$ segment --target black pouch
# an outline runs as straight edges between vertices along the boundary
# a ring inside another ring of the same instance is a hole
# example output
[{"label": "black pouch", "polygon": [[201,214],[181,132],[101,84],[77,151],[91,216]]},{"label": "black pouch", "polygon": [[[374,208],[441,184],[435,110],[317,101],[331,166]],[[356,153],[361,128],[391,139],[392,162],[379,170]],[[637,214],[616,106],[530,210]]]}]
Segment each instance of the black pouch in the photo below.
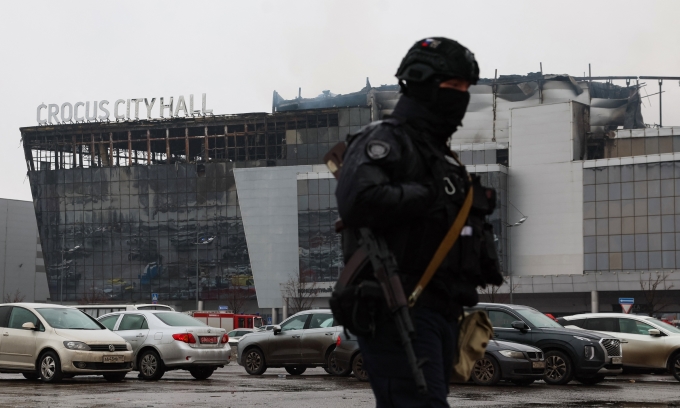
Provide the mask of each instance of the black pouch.
[{"label": "black pouch", "polygon": [[382,290],[379,284],[374,281],[366,280],[358,284],[348,286],[341,290],[334,290],[329,301],[330,307],[332,311],[335,321],[353,334],[363,336],[373,336],[375,329],[375,319],[377,315],[385,310],[385,301]]},{"label": "black pouch", "polygon": [[458,239],[459,243],[460,263],[460,272],[465,281],[478,285],[481,284],[480,253],[481,254],[483,243],[482,223],[478,222],[479,220],[472,216],[470,216],[466,225],[463,229]]},{"label": "black pouch", "polygon": [[484,285],[489,284],[496,286],[500,286],[504,281],[500,269],[500,265],[494,238],[493,226],[490,224],[485,222],[483,228],[483,243],[480,249],[480,268],[481,278],[484,284]]},{"label": "black pouch", "polygon": [[493,226],[482,219],[475,215],[471,215],[468,220],[468,224],[464,229],[459,238],[460,242],[460,264],[461,272],[466,281],[484,287],[488,284],[499,286],[503,283],[503,278],[500,270],[500,266],[494,239]]}]

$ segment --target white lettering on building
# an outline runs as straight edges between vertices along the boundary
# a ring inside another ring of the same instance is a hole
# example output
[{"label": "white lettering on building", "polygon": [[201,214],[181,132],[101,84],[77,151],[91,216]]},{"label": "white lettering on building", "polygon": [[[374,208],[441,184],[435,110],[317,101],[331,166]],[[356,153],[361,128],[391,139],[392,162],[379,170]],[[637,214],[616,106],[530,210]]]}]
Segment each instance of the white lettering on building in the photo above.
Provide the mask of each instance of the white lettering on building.
[{"label": "white lettering on building", "polygon": [[[201,101],[201,109],[194,110],[194,94],[189,94],[189,105],[188,109],[183,94],[178,97],[176,106],[172,96],[167,99],[163,97],[158,98],[160,104],[156,104],[156,98],[149,99],[145,98],[117,99],[113,105],[113,118],[111,118],[111,111],[106,107],[110,104],[107,100],[83,102],[79,101],[73,104],[66,102],[60,105],[56,104],[47,104],[41,103],[36,110],[36,120],[39,125],[73,123],[97,121],[120,121],[139,120],[139,105],[143,102],[146,108],[146,119],[150,120],[154,117],[165,119],[213,115],[213,109],[207,109],[206,94],[202,94]],[[131,104],[134,108],[134,118],[131,117]],[[85,111],[83,117],[83,106]],[[169,99],[169,103],[164,102]]]}]

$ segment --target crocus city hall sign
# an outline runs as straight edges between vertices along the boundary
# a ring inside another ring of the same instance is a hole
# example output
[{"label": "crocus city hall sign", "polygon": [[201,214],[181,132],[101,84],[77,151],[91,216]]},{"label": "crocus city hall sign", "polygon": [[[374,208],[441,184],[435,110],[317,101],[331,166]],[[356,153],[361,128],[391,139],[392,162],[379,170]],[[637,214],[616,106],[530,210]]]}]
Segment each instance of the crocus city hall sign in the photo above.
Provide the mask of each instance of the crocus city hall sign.
[{"label": "crocus city hall sign", "polygon": [[[167,105],[164,97],[159,97],[159,102],[156,106],[156,98],[117,99],[110,107],[108,100],[71,103],[67,102],[60,105],[54,104],[47,105],[43,103],[38,106],[36,112],[36,119],[39,125],[94,121],[109,121],[111,115],[110,108],[113,112],[113,119],[117,121],[134,119],[139,121],[140,105],[146,108],[146,119],[152,119],[152,113],[154,109],[160,119],[184,116],[185,117],[212,115],[212,109],[206,109],[206,94],[202,94],[201,109],[194,109],[194,95],[190,94],[188,100],[188,107],[184,96],[180,95],[175,105],[174,97],[170,97]],[[134,116],[130,117],[132,108]]]}]

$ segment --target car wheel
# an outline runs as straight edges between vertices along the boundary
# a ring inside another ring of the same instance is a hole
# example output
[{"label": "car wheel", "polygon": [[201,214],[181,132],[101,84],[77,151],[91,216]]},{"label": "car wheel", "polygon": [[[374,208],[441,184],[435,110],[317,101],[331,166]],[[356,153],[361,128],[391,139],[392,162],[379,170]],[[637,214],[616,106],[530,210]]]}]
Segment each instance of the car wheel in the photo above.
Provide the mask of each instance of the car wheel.
[{"label": "car wheel", "polygon": [[34,381],[39,379],[40,377],[40,375],[36,372],[32,372],[28,373],[22,373],[25,379]]},{"label": "car wheel", "polygon": [[674,376],[676,380],[680,381],[680,353],[677,353],[673,356],[672,356],[669,362],[669,369],[670,373]]},{"label": "car wheel", "polygon": [[605,380],[605,376],[596,376],[594,377],[576,377],[576,380],[581,383],[585,385],[594,385],[599,383]]},{"label": "car wheel", "polygon": [[251,375],[261,375],[265,372],[267,368],[265,360],[263,355],[261,351],[256,348],[252,348],[247,351],[244,360],[244,366],[247,373]]},{"label": "car wheel", "polygon": [[356,378],[360,381],[364,382],[369,380],[367,371],[365,370],[364,365],[363,355],[359,352],[354,358],[352,362],[352,370]]},{"label": "car wheel", "polygon": [[39,367],[40,377],[42,381],[50,383],[54,383],[62,381],[63,375],[61,369],[61,364],[58,356],[55,352],[49,351],[42,355],[39,361]]},{"label": "car wheel", "polygon": [[163,376],[165,371],[163,365],[163,363],[156,351],[152,350],[145,350],[140,356],[138,365],[141,379],[149,381],[157,381]]},{"label": "car wheel", "polygon": [[476,384],[481,385],[489,386],[497,384],[501,378],[501,371],[499,365],[493,357],[487,355],[481,359],[476,361],[473,368],[471,377]]},{"label": "car wheel", "polygon": [[201,367],[197,368],[189,369],[190,374],[196,379],[199,380],[205,380],[207,379],[214,373],[215,369],[214,367]]},{"label": "car wheel", "polygon": [[299,375],[303,374],[306,370],[306,367],[302,366],[286,366],[285,369],[290,375]]},{"label": "car wheel", "polygon": [[574,374],[573,365],[569,357],[564,353],[560,351],[550,351],[545,354],[546,368],[543,379],[547,384],[554,385],[563,385],[569,383],[573,378]]},{"label": "car wheel", "polygon": [[111,382],[120,382],[124,380],[126,376],[127,372],[122,372],[124,373],[116,373],[104,374],[103,376],[106,381]]},{"label": "car wheel", "polygon": [[349,376],[352,371],[351,366],[346,368],[341,367],[337,362],[337,358],[335,353],[331,352],[327,359],[327,363],[326,372],[332,375],[344,377]]},{"label": "car wheel", "polygon": [[524,380],[511,380],[512,383],[518,386],[528,386],[534,383],[535,380],[531,379],[528,379]]}]

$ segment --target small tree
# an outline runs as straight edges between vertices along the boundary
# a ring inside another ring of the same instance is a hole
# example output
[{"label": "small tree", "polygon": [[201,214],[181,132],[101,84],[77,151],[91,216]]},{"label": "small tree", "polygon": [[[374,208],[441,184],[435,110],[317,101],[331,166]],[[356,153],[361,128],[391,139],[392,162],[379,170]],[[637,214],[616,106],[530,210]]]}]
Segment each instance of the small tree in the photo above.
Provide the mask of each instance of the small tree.
[{"label": "small tree", "polygon": [[667,284],[668,275],[664,272],[654,274],[650,272],[645,280],[643,273],[640,278],[640,285],[643,297],[645,302],[648,307],[648,315],[652,316],[674,303],[670,295],[667,291],[673,288],[673,284]]},{"label": "small tree", "polygon": [[249,298],[250,300],[252,289],[249,287],[232,287],[226,291],[226,295],[224,298],[227,302],[233,313],[243,313],[245,304]]},{"label": "small tree", "polygon": [[17,303],[22,302],[25,300],[26,296],[18,289],[14,292],[14,294],[7,293],[3,298],[3,302],[6,303]]},{"label": "small tree", "polygon": [[[483,300],[487,301],[491,303],[510,303],[510,292],[514,292],[521,285],[517,283],[512,284],[512,286],[510,289],[510,282],[509,277],[504,277],[504,282],[499,286],[491,285],[487,285],[486,288],[482,288],[478,289],[478,293],[483,296]],[[508,287],[509,291],[507,292],[501,292],[500,290],[504,285]]]},{"label": "small tree", "polygon": [[310,309],[314,299],[318,291],[316,282],[310,282],[299,273],[296,273],[291,275],[287,281],[281,285],[282,294],[290,316],[301,311]]}]

